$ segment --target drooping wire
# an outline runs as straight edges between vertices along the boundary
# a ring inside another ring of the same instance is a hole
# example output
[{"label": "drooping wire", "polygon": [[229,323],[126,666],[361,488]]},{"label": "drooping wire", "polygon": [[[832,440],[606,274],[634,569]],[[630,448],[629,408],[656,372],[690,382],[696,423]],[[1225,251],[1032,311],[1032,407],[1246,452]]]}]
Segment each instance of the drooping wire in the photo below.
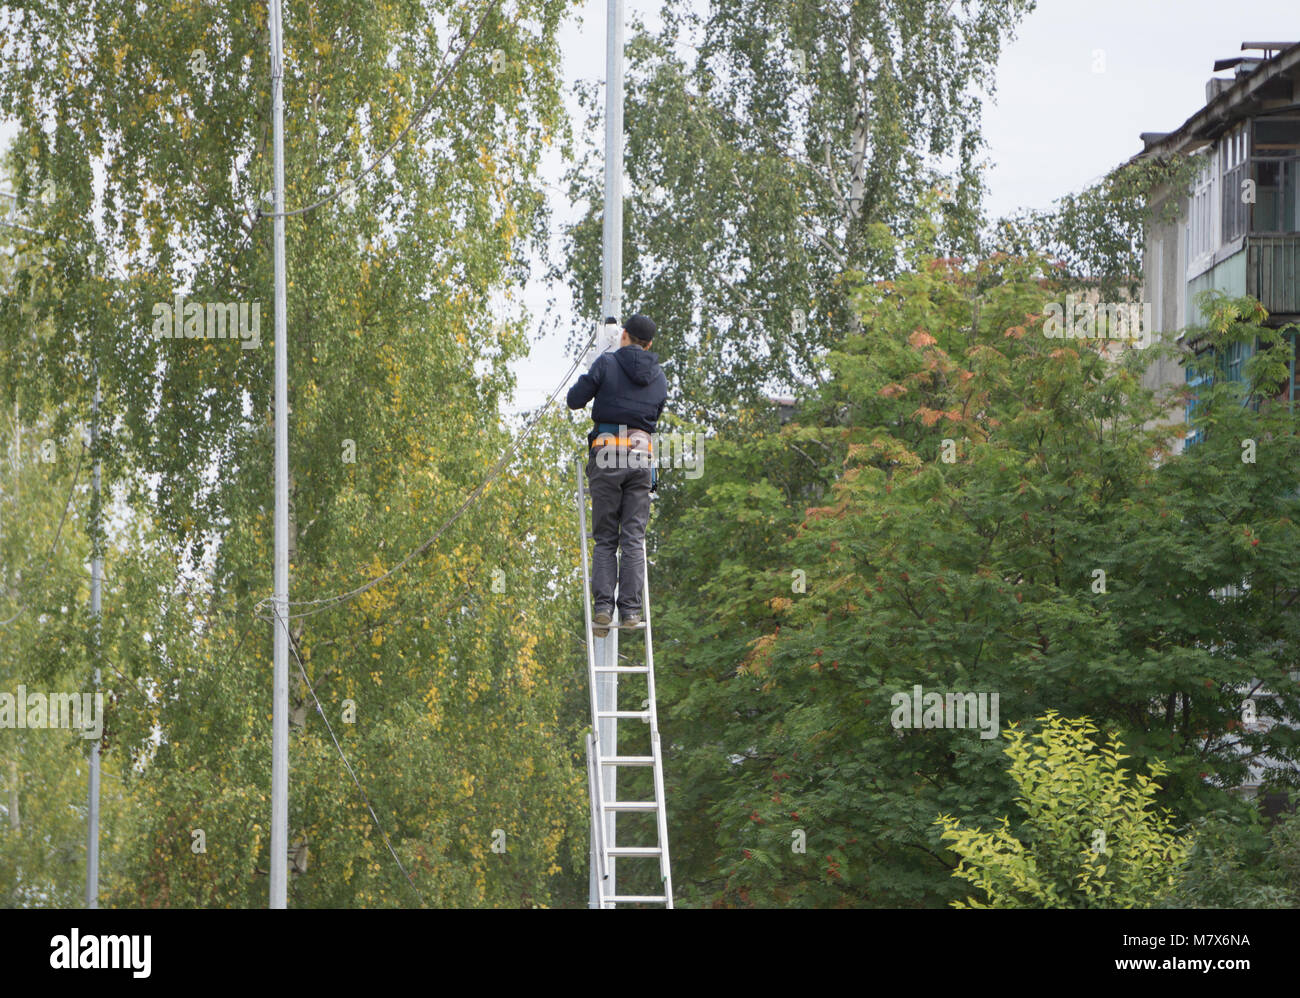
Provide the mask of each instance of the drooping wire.
[{"label": "drooping wire", "polygon": [[[522,432],[515,439],[493,469],[431,536],[390,569],[352,590],[335,596],[312,600],[287,602],[289,606],[310,606],[315,608],[288,615],[289,619],[305,617],[333,608],[366,592],[400,571],[412,561],[427,552],[461,517],[482,495],[491,483],[497,479],[528,438],[581,363],[588,349],[594,344],[599,333],[597,329],[584,347],[576,356],[571,366]],[[259,611],[263,605],[275,601],[273,596],[260,600],[254,609]]]},{"label": "drooping wire", "polygon": [[[339,742],[311,683],[286,622],[280,614],[276,613],[274,619],[285,631],[288,646],[298,666],[299,671],[342,762],[361,795],[363,801],[395,862],[420,900],[421,904],[425,904],[425,898],[398,856],[381,821]],[[268,620],[273,618],[262,616],[261,619]]]},{"label": "drooping wire", "polygon": [[268,212],[258,209],[258,218],[290,217],[307,213],[336,199],[355,186],[378,167],[396,148],[408,133],[420,123],[432,109],[434,99],[445,84],[451,72],[456,69],[499,5],[500,0],[491,0],[487,10],[472,33],[454,59],[448,64],[444,55],[442,72],[421,109],[402,129],[386,149],[353,180],[337,188],[320,199],[299,208],[287,209],[283,212]]},{"label": "drooping wire", "polygon": [[[75,491],[86,448],[83,440],[78,456],[78,459],[61,518],[49,552],[46,557],[45,563],[41,570],[41,580],[48,572],[50,564],[57,549],[62,529],[67,517]],[[29,607],[25,605],[15,614],[6,620],[0,622],[0,627],[7,626],[19,618]]]}]

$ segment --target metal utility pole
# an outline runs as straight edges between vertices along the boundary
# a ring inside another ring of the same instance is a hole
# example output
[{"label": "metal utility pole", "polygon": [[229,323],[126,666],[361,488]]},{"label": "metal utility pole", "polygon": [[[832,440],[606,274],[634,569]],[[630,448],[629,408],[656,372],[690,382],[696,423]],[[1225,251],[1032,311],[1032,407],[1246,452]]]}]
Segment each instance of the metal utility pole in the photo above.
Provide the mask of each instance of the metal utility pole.
[{"label": "metal utility pole", "polygon": [[[91,524],[92,562],[90,605],[94,639],[95,666],[93,676],[94,693],[98,693],[102,678],[99,660],[101,633],[101,590],[103,567],[101,540],[102,513],[101,506],[101,464],[98,452],[98,413],[100,401],[100,387],[96,366],[95,387],[92,405],[91,448],[94,455],[93,468],[93,502],[95,513]],[[96,738],[92,746],[90,760],[88,799],[87,862],[85,899],[87,909],[98,909],[99,869],[100,751],[100,739]]]},{"label": "metal utility pole", "polygon": [[[602,318],[614,317],[618,322],[604,325],[604,342],[598,343],[597,351],[616,348],[622,321],[622,252],[623,110],[624,88],[623,65],[623,0],[607,0],[606,126],[605,137],[602,296]],[[599,711],[618,710],[617,673],[599,673],[597,679],[596,697]],[[606,639],[596,639],[596,656],[601,665],[609,667],[618,665],[618,629],[612,626]],[[617,718],[600,719],[597,733],[603,755],[617,755]],[[600,907],[597,883],[598,865],[593,834],[589,888],[589,907]],[[606,800],[616,801],[616,766],[605,766],[599,776],[604,782],[602,792]],[[605,840],[611,846],[615,845],[615,816],[612,812],[606,817]],[[615,861],[610,858],[608,893],[615,893]]]},{"label": "metal utility pole", "polygon": [[623,111],[624,89],[623,62],[623,0],[607,0],[607,83],[604,182],[602,301],[603,317],[614,317],[620,322],[613,329],[613,341],[603,345],[604,349],[616,348],[622,317],[623,152]]},{"label": "metal utility pole", "polygon": [[274,370],[275,483],[273,600],[274,634],[272,757],[272,802],[270,859],[270,908],[282,909],[287,907],[288,783],[288,534],[287,324],[286,311],[284,160],[282,71],[282,29],[281,0],[270,0],[270,29],[274,163]]}]

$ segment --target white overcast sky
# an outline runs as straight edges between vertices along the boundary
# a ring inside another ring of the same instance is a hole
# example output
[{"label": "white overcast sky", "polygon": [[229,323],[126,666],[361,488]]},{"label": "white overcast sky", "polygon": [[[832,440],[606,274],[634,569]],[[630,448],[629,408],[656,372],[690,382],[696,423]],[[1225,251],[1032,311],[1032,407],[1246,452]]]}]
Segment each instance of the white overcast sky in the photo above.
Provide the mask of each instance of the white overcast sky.
[{"label": "white overcast sky", "polygon": [[[1285,0],[1039,0],[1038,9],[1023,21],[1015,38],[1006,45],[997,70],[997,92],[984,113],[990,214],[995,217],[1022,207],[1045,208],[1063,194],[1080,189],[1141,149],[1139,132],[1172,130],[1204,104],[1204,86],[1215,60],[1239,55],[1241,41],[1300,41],[1300,1]],[[531,356],[514,365],[519,384],[513,411],[534,407],[546,398],[572,362],[563,352],[567,322],[557,331],[553,320],[542,330],[547,301],[554,297],[558,308],[569,308],[568,290],[533,279],[520,297],[530,316]],[[586,0],[559,34],[567,85],[579,79],[604,81],[605,0]],[[653,30],[659,29],[658,1],[625,0],[629,19],[634,12]],[[576,216],[553,185],[553,259],[561,226]],[[554,155],[547,161],[545,181],[558,186],[563,166]],[[11,122],[0,125],[0,138],[7,142],[15,132]],[[568,105],[576,120],[578,109],[570,91]],[[1104,70],[1096,73],[1099,53],[1104,59]]]}]

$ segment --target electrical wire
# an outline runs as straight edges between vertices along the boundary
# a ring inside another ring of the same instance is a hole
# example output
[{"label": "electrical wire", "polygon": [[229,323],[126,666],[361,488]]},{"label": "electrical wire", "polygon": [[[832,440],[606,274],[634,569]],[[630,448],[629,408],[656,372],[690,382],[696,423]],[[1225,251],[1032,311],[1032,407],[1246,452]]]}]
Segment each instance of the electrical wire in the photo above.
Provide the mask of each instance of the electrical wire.
[{"label": "electrical wire", "polygon": [[353,180],[336,189],[317,201],[296,209],[287,209],[283,212],[266,212],[258,209],[258,218],[290,217],[305,214],[336,199],[355,186],[378,167],[396,148],[408,133],[420,123],[432,109],[434,99],[445,84],[451,71],[456,69],[499,5],[500,0],[492,0],[479,23],[453,61],[449,64],[443,59],[443,71],[421,109],[402,129],[386,149]]},{"label": "electrical wire", "polygon": [[[523,431],[513,442],[494,468],[432,535],[390,569],[355,589],[335,596],[312,600],[288,602],[287,606],[310,606],[314,609],[288,615],[290,620],[305,617],[325,611],[363,594],[400,571],[413,560],[427,552],[461,517],[482,495],[491,483],[497,479],[528,438],[581,363],[586,351],[595,343],[600,330],[596,329],[588,342],[576,356],[569,369]],[[254,607],[255,612],[274,600],[274,596],[264,598]]]},{"label": "electrical wire", "polygon": [[[86,448],[83,440],[78,455],[78,459],[63,512],[50,550],[41,571],[43,578],[48,572],[49,567],[57,548],[63,527],[70,508],[82,465]],[[0,622],[0,627],[8,626],[20,617],[29,608],[25,605],[15,614],[6,620]]]},{"label": "electrical wire", "polygon": [[[351,591],[329,598],[287,604],[294,606],[313,606],[317,608],[292,616],[304,617],[332,608],[360,595],[396,574],[413,560],[428,551],[477,501],[508,466],[579,366],[588,348],[597,341],[598,330],[575,358],[568,371],[492,470],[433,535],[389,570]],[[280,212],[267,212],[257,208],[241,239],[235,255],[248,243],[262,218],[300,216],[337,199],[372,173],[388,158],[409,133],[427,117],[436,98],[497,9],[501,0],[493,0],[477,26],[451,62],[444,55],[442,71],[432,91],[417,114],[402,129],[385,150],[354,179],[310,204]],[[399,857],[363,786],[343,750],[309,678],[288,627],[285,615],[275,612],[272,618],[257,612],[272,599],[263,599],[254,608],[254,617],[275,622],[283,628],[299,671],[340,759],[358,791],[391,856],[422,904],[425,898]],[[47,570],[57,548],[79,476],[86,448],[83,443],[59,527],[42,572]],[[45,232],[15,223],[9,219],[0,219],[4,224],[43,236]],[[233,661],[249,632],[246,627],[229,656]],[[130,279],[113,257],[109,261],[125,281]],[[17,614],[0,624],[5,627],[27,611],[25,605]]]},{"label": "electrical wire", "polygon": [[[281,615],[276,614],[275,619],[285,631],[289,648],[298,666],[299,671],[342,762],[357,788],[392,857],[423,905],[425,901],[424,896],[399,858],[364,788],[347,758],[337,738],[311,683],[286,622]],[[272,618],[262,617],[267,620]]]}]

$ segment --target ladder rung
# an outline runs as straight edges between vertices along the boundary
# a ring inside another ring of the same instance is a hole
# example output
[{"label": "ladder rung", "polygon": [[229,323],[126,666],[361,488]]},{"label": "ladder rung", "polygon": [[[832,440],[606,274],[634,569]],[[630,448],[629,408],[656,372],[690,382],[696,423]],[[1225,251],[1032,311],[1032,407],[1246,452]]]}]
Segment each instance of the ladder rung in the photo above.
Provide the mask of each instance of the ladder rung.
[{"label": "ladder rung", "polygon": [[642,620],[633,625],[619,624],[618,626],[620,630],[644,630],[646,625],[646,621]]},{"label": "ladder rung", "polygon": [[638,858],[651,858],[658,857],[662,851],[660,847],[640,847],[614,846],[607,849],[607,854],[611,857]]},{"label": "ladder rung", "polygon": [[612,756],[598,759],[601,765],[612,766],[652,766],[654,763],[654,756]]},{"label": "ladder rung", "polygon": [[619,903],[665,903],[667,899],[661,895],[613,895],[601,899],[606,902]]},{"label": "ladder rung", "polygon": [[597,718],[631,719],[650,720],[651,716],[651,711],[597,711]]},{"label": "ladder rung", "polygon": [[658,803],[655,801],[612,801],[604,804],[605,809],[611,811],[636,811],[653,812],[658,810]]},{"label": "ladder rung", "polygon": [[595,667],[595,672],[600,673],[638,674],[644,674],[650,672],[649,667],[645,666],[635,666],[629,667],[621,666],[619,667]]}]

